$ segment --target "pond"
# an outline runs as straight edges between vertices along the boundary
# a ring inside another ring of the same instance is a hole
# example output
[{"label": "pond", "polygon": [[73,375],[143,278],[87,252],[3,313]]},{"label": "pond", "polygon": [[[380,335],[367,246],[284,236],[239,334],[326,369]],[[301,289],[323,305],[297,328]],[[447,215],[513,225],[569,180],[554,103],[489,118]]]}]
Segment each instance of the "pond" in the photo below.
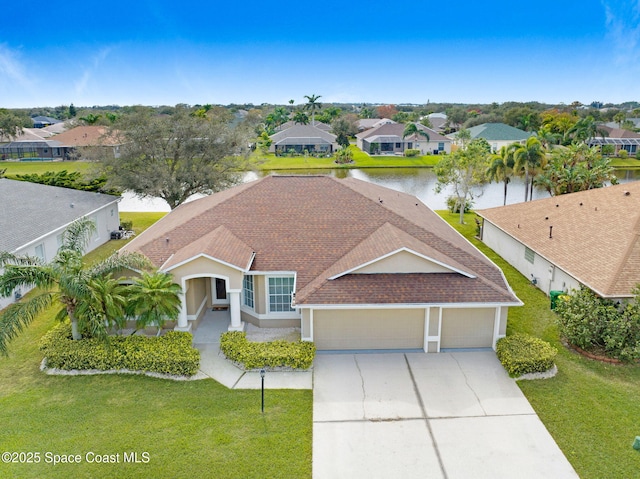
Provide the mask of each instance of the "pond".
[{"label": "pond", "polygon": [[[365,169],[297,170],[288,170],[249,172],[244,175],[244,182],[252,181],[269,174],[329,174],[339,178],[352,177],[413,195],[433,209],[446,209],[446,198],[452,194],[450,188],[438,194],[435,193],[436,177],[432,168],[367,168]],[[159,198],[137,198],[133,193],[125,192],[119,206],[120,211],[170,211],[168,204]],[[475,192],[473,204],[474,209],[479,209],[502,206],[504,201],[504,183],[492,183],[485,185],[482,189]],[[524,201],[524,179],[515,177],[508,185],[507,198],[507,205]],[[620,183],[640,180],[640,170],[616,170]],[[544,198],[549,196],[546,191],[535,189],[533,199]]]}]

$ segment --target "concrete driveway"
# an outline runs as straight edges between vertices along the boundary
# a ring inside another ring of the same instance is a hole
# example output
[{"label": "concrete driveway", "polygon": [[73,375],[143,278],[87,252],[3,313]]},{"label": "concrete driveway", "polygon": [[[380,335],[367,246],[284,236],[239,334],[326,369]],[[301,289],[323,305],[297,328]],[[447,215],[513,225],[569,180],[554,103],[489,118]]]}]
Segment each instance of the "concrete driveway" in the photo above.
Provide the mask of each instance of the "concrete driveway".
[{"label": "concrete driveway", "polygon": [[367,354],[319,354],[314,361],[313,479],[360,478],[443,478],[447,479],[488,478],[577,478],[577,475],[513,380],[508,376],[492,351],[477,351],[434,354],[411,353]]}]

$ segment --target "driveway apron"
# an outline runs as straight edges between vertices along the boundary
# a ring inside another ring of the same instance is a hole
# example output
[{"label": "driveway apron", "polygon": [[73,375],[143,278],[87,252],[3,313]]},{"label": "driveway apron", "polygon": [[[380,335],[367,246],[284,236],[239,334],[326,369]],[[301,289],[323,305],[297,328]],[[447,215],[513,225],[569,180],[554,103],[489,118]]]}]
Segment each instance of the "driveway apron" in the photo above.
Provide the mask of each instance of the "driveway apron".
[{"label": "driveway apron", "polygon": [[358,478],[444,478],[448,479],[485,478],[574,478],[578,477],[514,381],[506,373],[491,350],[433,354],[414,353],[364,354],[319,354],[314,361],[313,479]]}]

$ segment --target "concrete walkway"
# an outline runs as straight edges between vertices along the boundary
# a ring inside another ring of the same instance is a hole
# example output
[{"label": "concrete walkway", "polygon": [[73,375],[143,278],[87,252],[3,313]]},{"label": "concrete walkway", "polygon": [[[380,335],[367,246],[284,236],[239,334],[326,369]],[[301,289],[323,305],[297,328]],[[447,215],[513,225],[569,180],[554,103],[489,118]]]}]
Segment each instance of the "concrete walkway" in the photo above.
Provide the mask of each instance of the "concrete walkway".
[{"label": "concrete walkway", "polygon": [[[239,368],[225,358],[220,352],[220,335],[227,330],[230,320],[228,311],[207,311],[197,329],[193,331],[194,345],[200,352],[201,356],[200,363],[200,370],[193,379],[212,378],[230,389],[261,389],[261,380],[259,371],[245,371]],[[267,371],[264,383],[265,389],[312,389],[313,381],[313,371]]]},{"label": "concrete walkway", "polygon": [[577,475],[514,381],[508,376],[492,350],[433,354],[416,353],[362,354],[319,354],[314,361],[313,479],[349,478],[353,479],[398,478],[491,479],[511,478],[528,479],[576,479]]}]

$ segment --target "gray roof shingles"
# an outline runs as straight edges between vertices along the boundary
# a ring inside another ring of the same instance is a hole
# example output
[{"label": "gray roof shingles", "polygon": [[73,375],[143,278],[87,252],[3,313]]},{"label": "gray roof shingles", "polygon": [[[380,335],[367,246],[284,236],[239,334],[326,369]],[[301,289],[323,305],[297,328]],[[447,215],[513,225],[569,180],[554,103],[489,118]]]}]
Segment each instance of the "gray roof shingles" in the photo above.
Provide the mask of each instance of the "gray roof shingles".
[{"label": "gray roof shingles", "polygon": [[0,251],[14,252],[26,244],[69,224],[75,220],[107,205],[119,201],[119,197],[108,195],[7,179],[0,179]]}]

